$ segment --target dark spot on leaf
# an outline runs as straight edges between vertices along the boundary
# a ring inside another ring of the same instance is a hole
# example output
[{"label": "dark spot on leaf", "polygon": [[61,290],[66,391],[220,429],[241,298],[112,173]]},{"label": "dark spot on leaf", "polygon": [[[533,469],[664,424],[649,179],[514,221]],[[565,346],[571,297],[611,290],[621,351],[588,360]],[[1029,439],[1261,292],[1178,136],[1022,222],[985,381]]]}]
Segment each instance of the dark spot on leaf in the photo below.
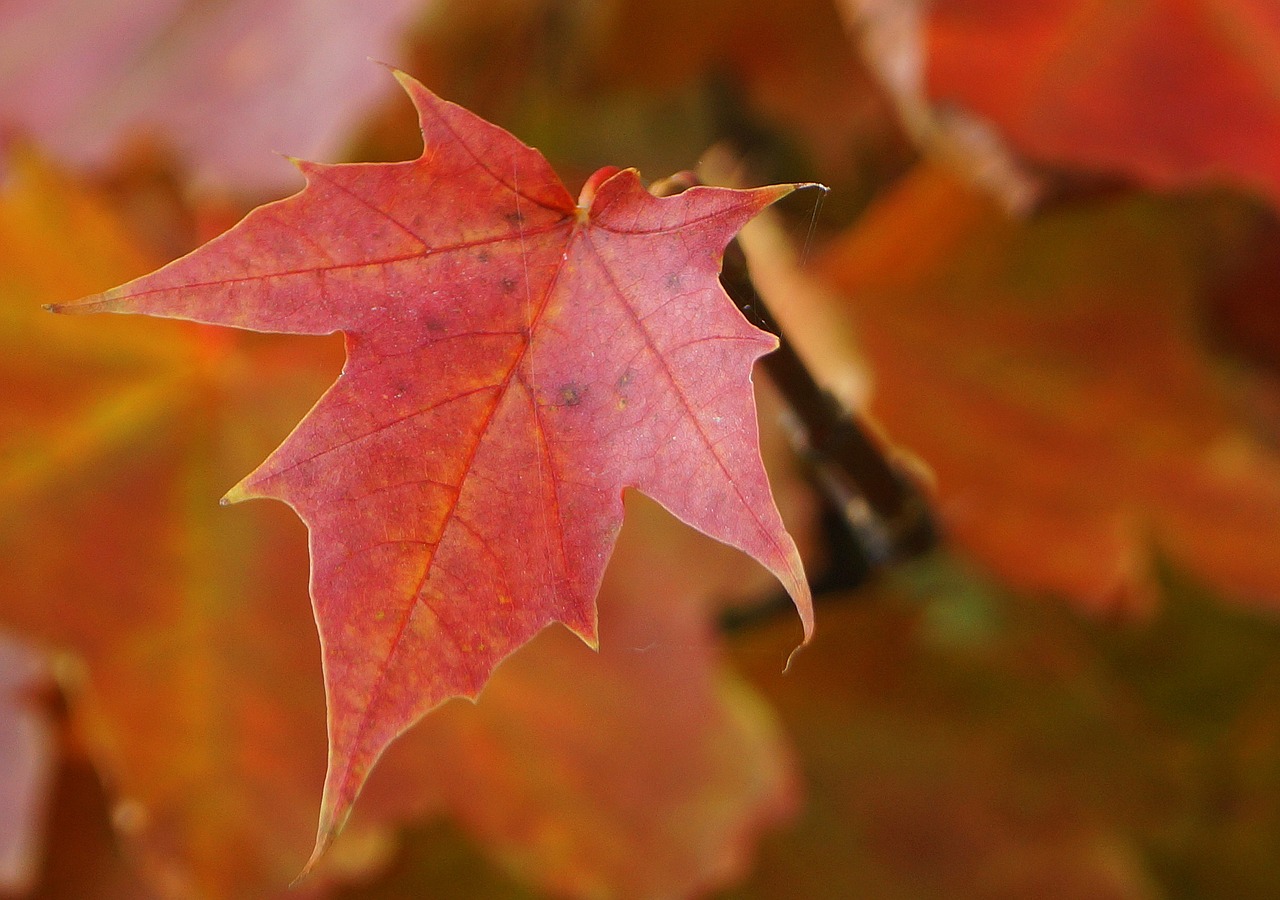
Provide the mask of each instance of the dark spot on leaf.
[{"label": "dark spot on leaf", "polygon": [[628,388],[634,377],[634,371],[630,368],[626,368],[615,382],[614,389],[616,395],[615,408],[622,411],[628,407]]},{"label": "dark spot on leaf", "polygon": [[485,250],[480,250],[477,254],[477,260],[482,264],[490,262],[491,257],[489,251]]},{"label": "dark spot on leaf", "polygon": [[509,294],[515,291],[517,284],[515,279],[509,276],[502,278],[500,283],[503,291]]},{"label": "dark spot on leaf", "polygon": [[563,405],[569,407],[576,406],[582,402],[587,391],[586,387],[576,382],[569,382],[559,387],[560,398]]},{"label": "dark spot on leaf", "polygon": [[519,210],[514,210],[505,214],[504,217],[508,222],[514,225],[519,225],[524,223],[524,214]]},{"label": "dark spot on leaf", "polygon": [[682,279],[680,273],[676,272],[673,272],[666,275],[664,279],[665,286],[669,289],[676,289],[680,287]]}]

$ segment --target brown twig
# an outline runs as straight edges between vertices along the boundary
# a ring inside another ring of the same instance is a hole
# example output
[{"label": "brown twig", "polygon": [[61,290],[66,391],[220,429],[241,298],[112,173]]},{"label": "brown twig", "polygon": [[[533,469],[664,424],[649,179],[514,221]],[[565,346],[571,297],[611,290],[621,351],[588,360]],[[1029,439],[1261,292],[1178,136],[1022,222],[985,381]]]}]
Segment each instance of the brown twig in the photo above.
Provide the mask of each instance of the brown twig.
[{"label": "brown twig", "polygon": [[[851,586],[878,569],[927,552],[938,542],[938,530],[929,500],[911,473],[893,458],[856,413],[847,409],[829,392],[821,387],[788,341],[752,283],[745,255],[736,238],[726,249],[720,283],[750,323],[779,337],[779,349],[764,358],[761,364],[782,393],[797,421],[796,443],[810,466],[814,481],[847,530],[853,544],[846,548],[858,554],[859,560],[839,559],[835,568],[844,573],[838,586]],[[836,534],[833,544],[843,543]]]}]

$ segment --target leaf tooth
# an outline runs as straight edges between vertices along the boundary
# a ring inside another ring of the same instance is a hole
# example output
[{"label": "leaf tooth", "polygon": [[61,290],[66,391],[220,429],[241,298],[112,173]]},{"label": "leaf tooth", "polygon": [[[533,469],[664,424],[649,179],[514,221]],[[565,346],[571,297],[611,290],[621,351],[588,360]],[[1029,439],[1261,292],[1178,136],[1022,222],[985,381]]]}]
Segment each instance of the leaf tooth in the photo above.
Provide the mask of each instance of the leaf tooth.
[{"label": "leaf tooth", "polygon": [[107,292],[89,296],[65,303],[50,303],[42,304],[42,308],[52,313],[66,315],[79,315],[103,312],[117,312],[126,311],[121,304],[122,296],[118,288]]},{"label": "leaf tooth", "polygon": [[261,496],[261,495],[254,492],[246,485],[251,476],[247,476],[227,491],[219,500],[220,505],[227,506],[238,503]]}]

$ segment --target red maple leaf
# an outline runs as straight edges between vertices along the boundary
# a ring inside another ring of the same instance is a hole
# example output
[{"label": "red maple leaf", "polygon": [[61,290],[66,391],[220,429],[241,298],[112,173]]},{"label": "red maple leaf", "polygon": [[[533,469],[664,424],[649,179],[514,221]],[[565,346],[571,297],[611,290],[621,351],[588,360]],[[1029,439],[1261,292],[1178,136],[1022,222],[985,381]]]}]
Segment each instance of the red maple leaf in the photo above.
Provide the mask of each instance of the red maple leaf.
[{"label": "red maple leaf", "polygon": [[720,288],[716,274],[724,247],[744,222],[795,186],[736,190],[700,187],[663,200],[647,193],[634,170],[603,169],[590,178],[576,204],[540,153],[397,72],[418,109],[426,148],[418,160],[387,164],[322,165],[298,161],[308,186],[290,198],[257,209],[229,232],[153,274],[60,310],[146,313],[264,331],[346,335],[347,362],[341,376],[280,447],[224,498],[276,497],[292,506],[309,527],[312,562],[311,591],[321,640],[329,714],[330,755],[314,861],[340,828],[371,768],[389,743],[447,697],[477,695],[498,663],[549,623],[560,620],[590,645],[596,642],[595,596],[622,519],[622,488],[635,486],[699,530],[750,554],[776,574],[794,598],[808,639],[813,615],[799,556],[774,506],[759,453],[750,366],[776,342],[744,321]]}]

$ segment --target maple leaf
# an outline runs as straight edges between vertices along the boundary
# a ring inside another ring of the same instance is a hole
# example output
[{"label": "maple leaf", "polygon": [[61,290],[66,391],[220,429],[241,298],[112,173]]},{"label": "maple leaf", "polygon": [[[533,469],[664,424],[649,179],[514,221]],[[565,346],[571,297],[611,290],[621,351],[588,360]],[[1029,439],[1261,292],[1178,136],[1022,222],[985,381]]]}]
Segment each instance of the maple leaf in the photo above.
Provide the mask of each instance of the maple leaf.
[{"label": "maple leaf", "polygon": [[[174,321],[57,320],[39,311],[40,303],[113,283],[154,267],[150,250],[120,220],[116,207],[30,158],[16,161],[0,201],[0,499],[0,557],[5,561],[0,621],[54,651],[75,745],[92,760],[97,776],[78,768],[77,782],[102,778],[116,825],[101,858],[88,851],[82,816],[49,820],[45,889],[71,896],[149,896],[150,890],[213,897],[268,896],[297,872],[323,766],[323,698],[305,589],[305,541],[298,521],[279,503],[220,510],[211,497],[268,453],[325,388],[341,361],[339,342],[233,332]],[[766,591],[773,578],[738,553],[685,528],[635,494],[601,594],[603,650],[597,655],[559,628],[545,633],[499,670],[480,708],[459,702],[411,732],[379,766],[344,837],[306,887],[322,896],[335,878],[367,872],[391,825],[435,811],[462,822],[491,854],[537,884],[654,885],[648,893],[681,894],[680,886],[725,878],[746,861],[755,838],[791,800],[790,783],[776,724],[721,662],[708,599]],[[0,879],[7,835],[20,862],[39,849],[36,811],[46,805],[27,742],[0,766],[0,794],[14,799],[0,832]],[[803,533],[812,504],[782,428],[762,428],[762,449],[784,517]],[[487,769],[487,746],[509,740],[519,746],[519,769],[501,777]],[[35,709],[0,703],[0,758],[7,726],[30,736]],[[600,851],[610,838],[638,851],[628,857]],[[582,739],[554,739],[563,724],[576,723]],[[639,784],[656,772],[669,774],[622,795],[622,782]],[[533,833],[519,826],[534,817],[543,825]],[[761,420],[778,421],[777,400]],[[93,867],[113,860],[114,877]]]},{"label": "maple leaf", "polygon": [[591,645],[597,636],[594,599],[621,520],[623,488],[636,487],[697,529],[750,554],[776,574],[794,599],[808,639],[813,613],[798,553],[774,506],[759,453],[749,368],[776,340],[744,322],[717,284],[717,266],[725,244],[752,215],[795,188],[792,184],[745,191],[700,187],[663,200],[646,193],[635,170],[602,169],[588,181],[576,205],[539,153],[397,72],[419,112],[425,151],[413,162],[331,166],[298,161],[308,183],[300,194],[260,208],[219,239],[150,275],[59,310],[137,312],[259,330],[308,334],[345,332],[348,359],[341,376],[284,443],[224,498],[277,497],[294,508],[310,529],[313,601],[321,640],[329,714],[330,753],[314,862],[336,834],[374,763],[391,741],[445,698],[477,695],[497,663],[552,621],[561,621]]},{"label": "maple leaf", "polygon": [[1087,0],[1047,0],[1034,4],[986,0],[938,0],[928,10],[928,93],[942,105],[961,104],[992,120],[1022,152],[1040,161],[1116,171],[1162,188],[1226,179],[1262,192],[1274,203],[1280,202],[1280,111],[1275,88],[1280,72],[1280,7],[1268,0],[1162,0],[1131,4],[1094,3]]}]

